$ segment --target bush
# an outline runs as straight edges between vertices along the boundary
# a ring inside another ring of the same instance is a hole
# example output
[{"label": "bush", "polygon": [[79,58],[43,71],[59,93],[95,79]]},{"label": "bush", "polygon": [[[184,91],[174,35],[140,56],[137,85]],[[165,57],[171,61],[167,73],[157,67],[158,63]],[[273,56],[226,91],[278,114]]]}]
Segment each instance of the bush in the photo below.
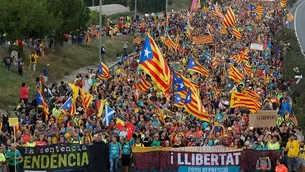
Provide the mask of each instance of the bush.
[{"label": "bush", "polygon": [[[290,49],[286,54],[283,60],[283,66],[282,70],[283,74],[283,79],[287,81],[288,80],[294,79],[295,74],[293,70],[293,67],[298,67],[301,73],[304,74],[305,68],[305,57],[302,55],[294,30],[288,29],[286,28],[284,29],[278,33],[277,37],[277,41],[282,41],[290,44]],[[305,118],[303,117],[305,113],[305,93],[304,91],[305,87],[305,83],[304,78],[302,81],[297,84],[294,84],[290,86],[290,96],[292,97],[294,101],[293,108],[299,122],[299,126],[301,126],[304,131],[305,127]]]}]

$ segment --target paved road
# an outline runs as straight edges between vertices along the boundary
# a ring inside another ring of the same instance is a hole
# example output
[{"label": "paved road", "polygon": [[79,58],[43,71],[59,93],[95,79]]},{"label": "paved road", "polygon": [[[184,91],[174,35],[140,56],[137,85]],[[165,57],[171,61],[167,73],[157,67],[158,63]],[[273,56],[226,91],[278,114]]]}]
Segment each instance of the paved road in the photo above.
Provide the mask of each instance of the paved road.
[{"label": "paved road", "polygon": [[301,48],[304,53],[305,49],[305,2],[304,0],[297,3],[295,11],[295,15],[294,28],[296,30],[296,34],[298,38]]}]

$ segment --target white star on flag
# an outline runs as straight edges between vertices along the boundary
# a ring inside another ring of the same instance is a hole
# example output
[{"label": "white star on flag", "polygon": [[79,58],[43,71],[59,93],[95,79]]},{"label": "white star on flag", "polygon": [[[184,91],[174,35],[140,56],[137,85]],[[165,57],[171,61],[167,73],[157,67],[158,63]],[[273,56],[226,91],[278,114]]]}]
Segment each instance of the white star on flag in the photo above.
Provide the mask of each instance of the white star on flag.
[{"label": "white star on flag", "polygon": [[150,52],[151,53],[148,49],[147,47],[144,51],[145,55],[145,56],[149,57]]},{"label": "white star on flag", "polygon": [[191,98],[190,97],[189,95],[187,98],[187,99],[189,102]]}]

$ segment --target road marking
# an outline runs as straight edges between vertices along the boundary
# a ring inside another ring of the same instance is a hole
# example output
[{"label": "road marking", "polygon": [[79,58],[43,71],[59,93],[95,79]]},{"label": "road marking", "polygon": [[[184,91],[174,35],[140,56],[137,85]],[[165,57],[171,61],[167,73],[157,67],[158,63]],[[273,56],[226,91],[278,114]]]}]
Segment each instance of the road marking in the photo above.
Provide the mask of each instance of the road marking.
[{"label": "road marking", "polygon": [[297,22],[297,13],[299,8],[305,1],[304,1],[302,2],[297,6],[294,17],[295,18],[294,23],[295,34],[297,38],[299,46],[300,46],[301,52],[305,58],[305,55],[301,44],[298,36],[296,24]]}]

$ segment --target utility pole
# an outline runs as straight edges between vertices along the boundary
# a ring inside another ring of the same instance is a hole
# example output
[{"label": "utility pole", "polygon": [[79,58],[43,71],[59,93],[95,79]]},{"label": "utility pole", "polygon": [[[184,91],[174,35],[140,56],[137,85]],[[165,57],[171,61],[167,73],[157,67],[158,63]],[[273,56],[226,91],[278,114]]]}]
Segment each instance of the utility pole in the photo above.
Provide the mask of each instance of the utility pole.
[{"label": "utility pole", "polygon": [[136,19],[137,11],[137,0],[135,0],[135,17]]},{"label": "utility pole", "polygon": [[92,7],[95,6],[95,0],[92,0]]},{"label": "utility pole", "polygon": [[165,6],[166,10],[166,16],[168,12],[168,0],[166,0],[166,8]]},{"label": "utility pole", "polygon": [[102,47],[102,0],[99,0],[99,35],[100,33],[99,38],[100,38],[99,41],[99,61],[103,59],[101,59]]}]

